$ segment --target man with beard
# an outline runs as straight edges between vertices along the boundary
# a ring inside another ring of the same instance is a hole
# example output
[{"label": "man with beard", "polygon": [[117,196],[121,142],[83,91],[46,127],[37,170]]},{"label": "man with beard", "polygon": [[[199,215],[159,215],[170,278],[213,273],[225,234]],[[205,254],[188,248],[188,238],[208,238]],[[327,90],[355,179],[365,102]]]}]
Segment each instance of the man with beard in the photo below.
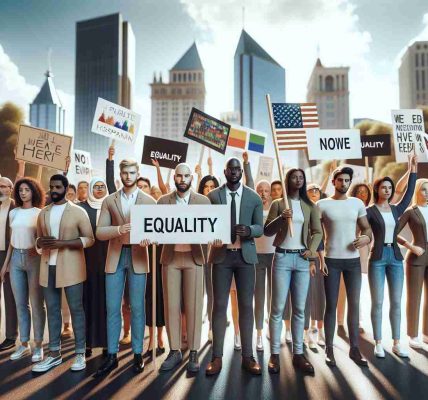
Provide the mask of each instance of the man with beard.
[{"label": "man with beard", "polygon": [[131,230],[130,217],[130,210],[132,205],[155,204],[153,199],[138,189],[137,184],[139,173],[139,166],[136,161],[125,159],[119,164],[121,181],[123,185],[122,189],[110,195],[103,201],[96,231],[96,235],[99,240],[109,240],[108,252],[105,269],[106,277],[107,334],[108,348],[107,358],[104,364],[100,367],[95,375],[97,377],[107,374],[118,367],[117,354],[119,347],[119,339],[122,325],[121,306],[126,279],[128,281],[131,310],[132,348],[134,355],[133,371],[137,373],[143,372],[144,364],[142,356],[145,322],[145,299],[146,277],[149,267],[147,243],[142,247],[130,244],[130,234]]},{"label": "man with beard", "polygon": [[[181,346],[181,298],[184,302],[184,312],[186,320],[188,344],[190,351],[187,369],[190,373],[199,371],[198,351],[201,341],[203,294],[203,266],[205,262],[201,244],[164,244],[161,257],[166,324],[170,348],[170,353],[159,369],[163,371],[171,370],[182,361]],[[159,198],[158,204],[175,204],[183,206],[198,204],[210,204],[208,198],[195,192],[190,189],[193,177],[190,167],[183,163],[178,165],[175,170],[174,179],[176,190]]]},{"label": "man with beard", "polygon": [[[336,312],[341,274],[343,275],[348,303],[348,326],[350,342],[350,348],[349,357],[359,366],[368,366],[367,360],[362,357],[358,347],[359,333],[359,305],[361,286],[361,267],[358,249],[369,244],[372,238],[372,232],[367,219],[365,205],[360,199],[347,196],[347,192],[352,182],[353,170],[347,166],[336,169],[333,173],[333,183],[335,190],[334,196],[317,201],[320,211],[325,233],[325,264],[323,270],[325,278],[326,309],[324,319],[326,339],[326,363],[330,366],[336,366],[333,349],[333,343],[336,319]],[[361,232],[360,236],[356,237],[357,228]]]},{"label": "man with beard", "polygon": [[36,248],[41,255],[40,280],[47,307],[49,338],[49,357],[35,365],[32,370],[36,372],[45,372],[53,367],[62,363],[61,350],[61,329],[62,325],[61,306],[61,291],[63,287],[70,310],[75,339],[75,358],[70,370],[78,371],[86,368],[85,353],[86,348],[85,317],[83,306],[83,283],[86,279],[86,267],[84,249],[94,244],[94,239],[90,222],[86,211],[65,198],[69,183],[67,178],[63,175],[58,174],[52,176],[50,180],[50,190],[52,203],[44,208],[38,215]]},{"label": "man with beard", "polygon": [[[0,177],[0,265],[3,265],[9,245],[10,238],[9,219],[9,211],[16,207],[13,199],[11,199],[13,184],[11,180],[5,177]],[[9,274],[6,274],[3,284],[4,298],[5,307],[6,337],[4,341],[0,345],[0,351],[4,351],[14,347],[18,331],[16,306],[11,286]],[[0,283],[0,297],[1,295],[1,281]]]},{"label": "man with beard", "polygon": [[227,183],[209,193],[208,197],[212,204],[224,204],[230,206],[231,212],[231,243],[224,246],[219,239],[213,242],[208,262],[213,263],[212,276],[214,305],[213,306],[213,357],[206,370],[207,375],[217,375],[221,370],[229,293],[232,279],[234,276],[237,290],[239,314],[239,322],[242,345],[242,367],[253,375],[261,375],[261,368],[254,358],[252,349],[253,321],[253,300],[255,281],[255,266],[258,262],[254,238],[260,237],[263,233],[263,206],[260,197],[252,190],[240,183],[243,171],[240,161],[235,158],[230,158],[227,162],[224,172]]}]

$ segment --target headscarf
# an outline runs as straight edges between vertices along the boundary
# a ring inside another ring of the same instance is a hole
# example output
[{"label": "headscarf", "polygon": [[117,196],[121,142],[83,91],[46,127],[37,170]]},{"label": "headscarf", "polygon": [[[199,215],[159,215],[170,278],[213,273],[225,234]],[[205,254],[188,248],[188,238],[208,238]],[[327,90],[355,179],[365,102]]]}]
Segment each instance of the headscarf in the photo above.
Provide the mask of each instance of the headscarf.
[{"label": "headscarf", "polygon": [[[89,187],[88,193],[88,197],[87,201],[91,208],[92,208],[97,210],[97,217],[96,219],[98,223],[98,220],[103,200],[109,195],[107,185],[105,179],[101,177],[93,177],[90,182]],[[103,198],[97,199],[94,197],[93,193],[94,187],[97,182],[102,182],[106,187],[106,194]]]}]

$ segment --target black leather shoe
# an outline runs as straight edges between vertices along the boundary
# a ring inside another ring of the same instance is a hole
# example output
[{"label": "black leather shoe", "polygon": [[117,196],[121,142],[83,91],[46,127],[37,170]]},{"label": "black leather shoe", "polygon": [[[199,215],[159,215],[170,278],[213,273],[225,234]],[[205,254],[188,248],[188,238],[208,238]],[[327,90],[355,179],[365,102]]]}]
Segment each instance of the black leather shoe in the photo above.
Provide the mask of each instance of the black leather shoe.
[{"label": "black leather shoe", "polygon": [[189,358],[187,366],[187,371],[193,373],[195,373],[199,371],[200,367],[198,358],[198,354],[196,350],[191,350],[189,356]]},{"label": "black leather shoe", "polygon": [[105,357],[108,355],[108,351],[107,348],[103,348],[102,351],[102,356]]},{"label": "black leather shoe", "polygon": [[336,366],[336,363],[334,355],[333,346],[326,346],[326,351],[325,349],[326,355],[326,364],[331,367]]},{"label": "black leather shoe", "polygon": [[280,367],[279,354],[271,354],[268,365],[268,371],[271,373],[275,373],[273,374],[279,373],[280,369]]},{"label": "black leather shoe", "polygon": [[0,345],[0,351],[5,351],[11,349],[15,347],[15,340],[9,339],[6,338]]},{"label": "black leather shoe", "polygon": [[144,368],[144,364],[142,355],[140,354],[134,354],[133,369],[133,370],[135,373],[139,373],[143,372]]},{"label": "black leather shoe", "polygon": [[96,378],[109,374],[111,371],[118,367],[118,363],[117,356],[116,354],[108,354],[106,360],[97,371],[94,376]]},{"label": "black leather shoe", "polygon": [[367,361],[361,354],[358,348],[359,347],[352,347],[350,350],[349,355],[352,360],[358,365],[361,366],[366,367],[368,366],[368,362]]},{"label": "black leather shoe", "polygon": [[305,358],[304,354],[294,354],[293,357],[293,366],[301,371],[306,374],[314,375],[314,369],[311,363]]}]

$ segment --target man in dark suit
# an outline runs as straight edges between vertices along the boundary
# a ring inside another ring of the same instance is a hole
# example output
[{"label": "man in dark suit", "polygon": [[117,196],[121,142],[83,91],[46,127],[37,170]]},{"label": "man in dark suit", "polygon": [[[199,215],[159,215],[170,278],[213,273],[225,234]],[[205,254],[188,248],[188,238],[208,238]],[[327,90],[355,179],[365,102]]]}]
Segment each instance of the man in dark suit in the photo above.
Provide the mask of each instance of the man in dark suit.
[{"label": "man in dark suit", "polygon": [[[9,219],[9,212],[15,207],[15,203],[11,198],[13,188],[13,184],[11,180],[5,177],[0,177],[0,268],[2,267],[6,256],[10,238]],[[5,306],[6,336],[5,340],[0,345],[0,351],[4,351],[14,347],[18,331],[16,307],[14,298],[10,282],[9,274],[6,274],[3,284],[3,289]],[[0,287],[0,300],[1,298],[1,285]]]},{"label": "man in dark suit", "polygon": [[214,375],[219,373],[222,367],[222,360],[224,340],[226,325],[226,317],[231,281],[234,276],[237,290],[239,313],[239,321],[242,343],[242,367],[253,375],[261,375],[261,368],[254,358],[252,346],[253,322],[253,302],[255,279],[255,265],[258,261],[254,239],[263,235],[263,208],[261,199],[253,190],[241,184],[243,170],[240,161],[235,158],[230,158],[227,162],[224,172],[227,183],[209,193],[208,196],[212,204],[225,204],[231,207],[231,244],[224,245],[218,240],[214,241],[209,256],[208,262],[213,264],[212,280],[214,301],[213,310],[213,357],[206,370],[206,375]]}]

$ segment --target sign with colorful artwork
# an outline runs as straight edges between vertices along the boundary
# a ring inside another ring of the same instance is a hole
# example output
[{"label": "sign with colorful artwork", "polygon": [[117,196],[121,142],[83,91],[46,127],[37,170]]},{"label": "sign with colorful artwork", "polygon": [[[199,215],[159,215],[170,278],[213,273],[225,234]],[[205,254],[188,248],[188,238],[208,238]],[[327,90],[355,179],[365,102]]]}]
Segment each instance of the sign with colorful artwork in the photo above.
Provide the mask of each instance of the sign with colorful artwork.
[{"label": "sign with colorful artwork", "polygon": [[134,144],[138,133],[141,117],[140,115],[126,108],[103,99],[99,97],[97,104],[92,126],[92,132],[98,134],[120,141],[130,144]]},{"label": "sign with colorful artwork", "polygon": [[228,146],[233,147],[238,149],[251,151],[263,154],[266,142],[267,135],[265,133],[248,128],[236,125],[231,125],[231,128],[228,141]]}]

